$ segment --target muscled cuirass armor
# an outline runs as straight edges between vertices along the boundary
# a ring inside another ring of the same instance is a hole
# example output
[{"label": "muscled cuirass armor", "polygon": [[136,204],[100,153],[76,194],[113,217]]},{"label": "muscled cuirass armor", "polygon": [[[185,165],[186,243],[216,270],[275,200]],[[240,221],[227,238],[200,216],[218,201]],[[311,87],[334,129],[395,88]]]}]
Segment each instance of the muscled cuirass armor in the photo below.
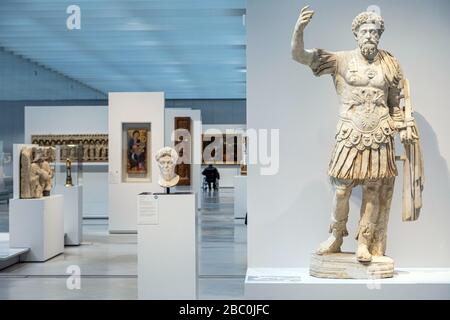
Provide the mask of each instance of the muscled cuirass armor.
[{"label": "muscled cuirass armor", "polygon": [[338,179],[361,180],[395,177],[397,173],[393,143],[393,136],[395,132],[395,124],[391,116],[393,109],[388,106],[388,99],[391,89],[396,88],[401,75],[400,69],[394,58],[386,52],[380,52],[372,63],[368,61],[357,50],[332,53],[318,49],[311,67],[316,75],[329,74],[333,76],[336,91],[340,99],[339,119],[336,134],[336,143],[329,166],[329,175]]}]

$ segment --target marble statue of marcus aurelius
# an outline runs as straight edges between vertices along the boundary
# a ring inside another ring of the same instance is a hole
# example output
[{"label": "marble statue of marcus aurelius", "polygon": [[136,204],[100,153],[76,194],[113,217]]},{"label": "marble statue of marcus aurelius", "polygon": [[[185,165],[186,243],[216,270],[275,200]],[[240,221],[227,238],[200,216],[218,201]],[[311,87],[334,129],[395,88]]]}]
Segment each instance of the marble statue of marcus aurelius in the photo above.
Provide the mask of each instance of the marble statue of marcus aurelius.
[{"label": "marble statue of marcus aurelius", "polygon": [[[330,237],[319,246],[315,254],[322,255],[340,252],[344,237],[348,235],[346,226],[349,212],[349,200],[353,187],[360,185],[363,191],[361,214],[357,236],[358,246],[356,257],[359,262],[370,262],[373,256],[383,256],[386,249],[386,235],[388,219],[393,192],[394,180],[397,175],[396,158],[394,147],[394,135],[398,132],[405,148],[404,165],[404,191],[403,196],[404,220],[416,220],[421,206],[421,194],[423,186],[423,167],[417,128],[409,104],[409,89],[407,81],[403,76],[399,63],[389,52],[378,48],[378,44],[384,29],[384,22],[381,16],[374,12],[367,11],[357,15],[352,24],[352,30],[358,45],[356,49],[348,51],[333,52],[321,49],[305,49],[303,38],[305,28],[315,13],[307,6],[302,9],[292,37],[292,56],[295,61],[310,67],[315,76],[331,75],[340,101],[338,114],[339,118],[334,149],[329,164],[328,173],[335,187],[334,203],[330,228]],[[405,107],[400,106],[401,98],[405,98]]]}]

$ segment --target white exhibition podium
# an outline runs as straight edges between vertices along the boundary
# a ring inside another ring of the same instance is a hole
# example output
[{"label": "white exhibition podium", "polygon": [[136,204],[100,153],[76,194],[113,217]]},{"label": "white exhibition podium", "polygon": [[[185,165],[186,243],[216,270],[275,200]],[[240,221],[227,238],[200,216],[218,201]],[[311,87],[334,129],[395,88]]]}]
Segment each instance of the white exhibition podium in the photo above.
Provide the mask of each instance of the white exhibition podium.
[{"label": "white exhibition podium", "polygon": [[247,176],[234,176],[234,182],[233,180],[234,188],[234,218],[236,219],[245,218],[247,213]]},{"label": "white exhibition podium", "polygon": [[64,196],[60,195],[51,195],[51,196],[35,199],[10,199],[9,225],[10,241],[10,248],[29,248],[30,250],[26,256],[20,259],[23,261],[33,261],[40,262],[45,261],[63,252],[64,248]]},{"label": "white exhibition podium", "polygon": [[79,245],[82,241],[82,186],[76,186],[66,187],[63,185],[59,185],[54,188],[54,194],[60,194],[64,196],[64,231],[65,235],[64,242],[65,245]]},{"label": "white exhibition podium", "polygon": [[376,279],[335,279],[317,278],[310,275],[308,268],[248,268],[245,281],[245,299],[252,300],[268,300],[272,299],[293,300],[330,300],[354,299],[359,300],[394,300],[403,299],[407,300],[428,299],[446,300],[450,299],[450,268],[395,268],[394,278]]},{"label": "white exhibition podium", "polygon": [[197,226],[196,193],[182,193],[162,194],[142,193],[138,197],[138,299],[155,299],[192,300],[197,298],[197,273],[196,226]]}]

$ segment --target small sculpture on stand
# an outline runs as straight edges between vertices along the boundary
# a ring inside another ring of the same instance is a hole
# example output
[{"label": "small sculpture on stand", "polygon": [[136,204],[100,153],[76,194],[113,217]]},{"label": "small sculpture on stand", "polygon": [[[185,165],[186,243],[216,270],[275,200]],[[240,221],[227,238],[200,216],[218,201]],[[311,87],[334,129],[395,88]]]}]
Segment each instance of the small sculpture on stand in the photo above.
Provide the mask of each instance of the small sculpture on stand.
[{"label": "small sculpture on stand", "polygon": [[72,177],[71,173],[71,169],[72,161],[68,158],[67,157],[66,164],[66,178],[65,187],[72,187],[73,185]]},{"label": "small sculpture on stand", "polygon": [[157,152],[155,159],[157,161],[160,171],[160,177],[158,181],[159,185],[166,188],[166,193],[170,194],[170,188],[178,184],[180,177],[175,172],[175,168],[177,163],[178,157],[176,150],[170,147],[164,147]]}]

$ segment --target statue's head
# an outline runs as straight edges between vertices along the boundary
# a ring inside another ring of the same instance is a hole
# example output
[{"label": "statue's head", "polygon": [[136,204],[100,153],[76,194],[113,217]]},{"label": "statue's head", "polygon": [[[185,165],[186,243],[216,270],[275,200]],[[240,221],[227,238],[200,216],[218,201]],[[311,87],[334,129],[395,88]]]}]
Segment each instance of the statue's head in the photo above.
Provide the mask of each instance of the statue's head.
[{"label": "statue's head", "polygon": [[32,150],[33,158],[32,162],[39,163],[44,161],[45,156],[43,147],[33,147]]},{"label": "statue's head", "polygon": [[382,17],[376,13],[371,11],[365,11],[356,16],[353,21],[352,26],[352,30],[361,52],[366,58],[373,59],[377,53],[378,45],[381,36],[384,31],[384,21]]},{"label": "statue's head", "polygon": [[54,162],[56,157],[56,148],[54,147],[47,147],[44,152],[45,152],[45,160],[49,162]]},{"label": "statue's head", "polygon": [[177,151],[170,147],[164,147],[158,151],[155,157],[156,160],[158,164],[160,170],[161,176],[164,180],[168,180],[172,179],[175,175],[175,166],[177,162],[178,158],[178,156]]}]

